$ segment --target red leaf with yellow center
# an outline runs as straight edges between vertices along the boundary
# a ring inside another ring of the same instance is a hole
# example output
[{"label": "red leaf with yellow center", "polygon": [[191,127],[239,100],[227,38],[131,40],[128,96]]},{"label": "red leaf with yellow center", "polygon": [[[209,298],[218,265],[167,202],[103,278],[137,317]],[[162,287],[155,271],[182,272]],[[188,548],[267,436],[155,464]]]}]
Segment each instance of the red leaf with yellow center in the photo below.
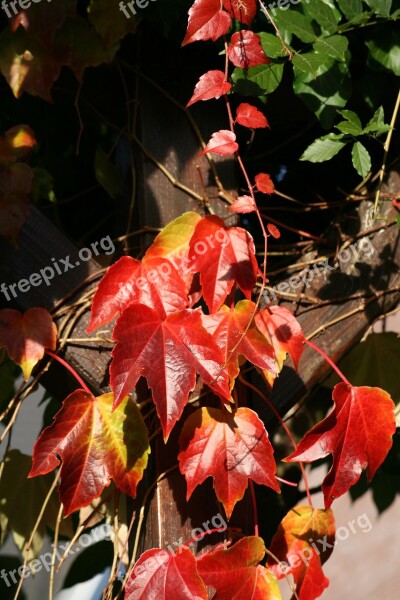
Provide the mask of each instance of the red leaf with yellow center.
[{"label": "red leaf with yellow center", "polygon": [[250,25],[254,18],[256,14],[257,10],[257,4],[256,0],[223,0],[224,7],[229,13],[232,17],[247,25]]},{"label": "red leaf with yellow center", "polygon": [[232,290],[235,282],[247,298],[251,299],[251,293],[256,281],[258,265],[255,256],[255,249],[253,239],[249,233],[240,227],[226,228],[223,221],[219,217],[212,215],[204,218],[198,223],[190,243],[190,255],[193,261],[193,269],[199,272],[204,298],[211,312],[216,312],[224,302],[227,296]]},{"label": "red leaf with yellow center", "polygon": [[122,257],[113,265],[107,271],[100,283],[94,296],[91,312],[91,320],[86,331],[90,332],[109,322],[118,314],[123,312],[126,307],[133,303],[142,303],[153,308],[163,318],[168,314],[185,308],[188,302],[184,282],[173,265],[165,258],[158,257],[145,259],[141,262],[131,257]]},{"label": "red leaf with yellow center", "polygon": [[275,374],[277,373],[274,350],[272,346],[256,328],[253,319],[255,311],[255,304],[247,300],[238,302],[233,309],[223,305],[217,313],[203,316],[203,325],[212,336],[224,354],[226,366],[231,382],[231,389],[234,385],[234,381],[239,372],[239,355],[243,356],[252,363],[260,368],[268,370]]},{"label": "red leaf with yellow center", "polygon": [[23,314],[16,310],[12,309],[4,309],[0,310],[0,347],[5,346],[10,358],[22,368],[25,382],[29,379],[32,371],[38,361],[42,359],[46,348],[54,350],[56,346],[57,336],[57,330],[50,314],[47,310],[40,308],[30,308]]},{"label": "red leaf with yellow center", "polygon": [[227,32],[231,23],[231,17],[227,12],[221,9],[221,0],[196,0],[189,10],[189,16],[187,32],[182,44],[183,45],[196,41],[203,41],[211,39],[215,41]]},{"label": "red leaf with yellow center", "polygon": [[322,484],[326,508],[330,507],[334,499],[346,493],[359,479],[363,470],[367,469],[368,480],[372,479],[376,471],[386,457],[392,445],[392,437],[396,429],[394,410],[395,406],[389,394],[380,388],[364,387],[354,387],[344,383],[338,383],[333,390],[334,409],[329,415],[310,430],[299,443],[295,452],[284,460],[290,462],[298,461],[311,462],[333,454],[333,464]]},{"label": "red leaf with yellow center", "polygon": [[242,499],[250,479],[259,484],[269,486],[277,492],[280,491],[275,475],[276,469],[273,449],[263,424],[254,411],[244,407],[238,409],[234,414],[214,408],[202,408],[193,413],[186,421],[179,439],[180,451],[178,455],[180,470],[185,476],[187,484],[187,499],[189,499],[194,489],[210,476],[214,477],[214,487],[218,499],[223,505],[229,519],[236,503]]},{"label": "red leaf with yellow center", "polygon": [[272,540],[270,551],[281,561],[278,565],[270,555],[267,562],[270,568],[280,580],[292,574],[296,588],[299,600],[313,600],[321,595],[325,588],[329,586],[329,581],[323,573],[322,566],[332,553],[335,541],[335,526],[333,514],[331,510],[314,509],[309,506],[297,506],[289,511],[280,524],[277,532]]},{"label": "red leaf with yellow center", "polygon": [[265,547],[262,539],[253,535],[243,538],[227,549],[219,547],[208,552],[197,558],[197,570],[208,588],[215,591],[215,595],[212,596],[213,600],[280,600],[281,596],[276,578],[272,572],[259,564],[265,554]]},{"label": "red leaf with yellow center", "polygon": [[195,600],[208,600],[207,589],[197,571],[196,559],[190,550],[182,546],[176,554],[159,549],[151,549],[144,552],[136,562],[126,586],[124,600],[165,600],[189,598]]},{"label": "red leaf with yellow center", "polygon": [[89,504],[101,495],[104,488],[113,479],[118,489],[130,496],[135,497],[137,485],[142,478],[150,450],[145,424],[138,408],[132,400],[125,398],[116,410],[112,412],[113,394],[109,393],[96,398],[83,390],[77,390],[66,398],[61,409],[56,415],[52,424],[44,430],[34,446],[32,466],[29,477],[46,474],[58,467],[61,459],[61,481],[59,489],[60,498],[64,506],[64,514],[67,515]]},{"label": "red leaf with yellow center", "polygon": [[212,391],[225,400],[230,401],[230,393],[227,381],[227,374],[223,369],[223,355],[211,336],[202,326],[201,313],[197,310],[186,310],[172,314],[163,320],[154,310],[147,306],[134,304],[128,307],[117,321],[113,334],[113,340],[117,342],[112,354],[113,358],[110,369],[111,385],[115,393],[115,407],[133,389],[140,377],[144,376],[151,390],[166,441],[175,423],[180,417],[187,402],[189,393],[195,387],[197,371],[205,384],[211,387]]}]

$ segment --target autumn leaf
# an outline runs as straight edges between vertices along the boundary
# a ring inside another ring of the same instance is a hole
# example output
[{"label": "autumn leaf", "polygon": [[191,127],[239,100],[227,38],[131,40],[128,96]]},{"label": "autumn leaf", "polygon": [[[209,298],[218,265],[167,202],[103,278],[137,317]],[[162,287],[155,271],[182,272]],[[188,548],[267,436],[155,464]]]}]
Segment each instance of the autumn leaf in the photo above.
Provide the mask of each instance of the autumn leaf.
[{"label": "autumn leaf", "polygon": [[227,52],[229,60],[237,67],[245,69],[267,63],[271,62],[267,57],[262,49],[260,37],[256,34],[249,30],[243,30],[233,34],[231,40],[231,44],[228,48]]},{"label": "autumn leaf", "polygon": [[250,25],[254,18],[256,14],[257,10],[257,4],[256,0],[223,0],[224,7],[232,17],[247,25]]},{"label": "autumn leaf", "polygon": [[221,9],[221,4],[220,0],[196,0],[188,12],[189,16],[187,32],[183,41],[182,46],[195,41],[208,40],[210,39],[215,41],[227,32],[231,23],[231,18],[227,12]]},{"label": "autumn leaf", "polygon": [[79,388],[64,400],[62,407],[55,417],[53,423],[42,432],[34,447],[32,467],[28,477],[33,477],[51,472],[61,464],[59,494],[64,507],[64,514],[68,515],[81,508],[88,505],[99,496],[112,479],[119,490],[134,498],[136,494],[136,489],[146,467],[150,449],[145,425],[139,410],[134,402],[128,398],[123,399],[116,410],[112,411],[113,401],[113,394],[109,393],[96,397]]},{"label": "autumn leaf", "polygon": [[272,235],[275,239],[279,239],[281,235],[280,231],[274,224],[270,223],[267,224],[267,229],[270,235]]},{"label": "autumn leaf", "polygon": [[172,221],[162,229],[146,252],[144,259],[160,257],[167,258],[176,269],[184,281],[186,286],[186,291],[189,296],[189,307],[193,306],[201,297],[201,290],[196,287],[194,280],[195,273],[191,267],[191,261],[189,255],[189,244],[197,224],[201,219],[200,215],[192,211],[188,211]]},{"label": "autumn leaf", "polygon": [[281,596],[276,578],[270,570],[259,564],[265,554],[265,547],[262,539],[254,536],[249,536],[241,539],[228,549],[218,547],[207,552],[197,558],[197,567],[200,575],[208,588],[215,591],[215,595],[212,596],[213,600],[280,600]]},{"label": "autumn leaf", "polygon": [[230,83],[226,81],[224,72],[217,70],[211,70],[201,76],[195,88],[194,93],[187,105],[188,107],[200,100],[204,101],[211,99],[217,99],[228,92],[232,87]]},{"label": "autumn leaf", "polygon": [[50,89],[53,83],[58,77],[61,69],[61,65],[48,50],[40,39],[27,32],[22,26],[14,33],[7,28],[0,33],[0,70],[7,81],[15,97],[20,98],[25,91],[34,96],[39,96],[51,102]]},{"label": "autumn leaf", "polygon": [[256,206],[254,201],[251,196],[244,195],[239,197],[230,205],[229,210],[233,212],[244,214],[250,213],[256,211]]},{"label": "autumn leaf", "polygon": [[335,386],[333,393],[334,409],[329,415],[310,430],[299,443],[295,452],[284,460],[288,462],[311,462],[333,454],[333,465],[323,481],[322,488],[326,508],[330,508],[332,501],[347,492],[349,488],[357,482],[363,470],[367,469],[367,476],[370,481],[386,457],[392,445],[392,437],[396,429],[394,410],[395,406],[389,394],[380,388],[363,386],[355,387],[342,382]]},{"label": "autumn leaf", "polygon": [[322,570],[322,566],[332,553],[335,542],[335,525],[332,510],[315,509],[307,505],[296,507],[290,510],[280,524],[277,532],[271,541],[270,552],[281,562],[277,564],[273,557],[269,555],[267,563],[272,571],[280,580],[292,574],[299,600],[313,600],[319,597],[329,584],[329,580],[325,576]]},{"label": "autumn leaf", "polygon": [[0,310],[0,346],[6,347],[9,357],[21,367],[24,375],[24,380],[27,382],[35,365],[44,357],[45,348],[54,350],[56,346],[57,336],[57,330],[50,314],[47,310],[40,308],[30,308],[23,314],[16,310],[12,309],[4,309]]},{"label": "autumn leaf", "polygon": [[220,131],[213,133],[210,140],[199,156],[202,156],[207,153],[215,153],[221,155],[228,155],[233,154],[238,151],[239,146],[236,141],[236,135],[232,131],[228,130],[220,130]]},{"label": "autumn leaf", "polygon": [[255,107],[247,103],[241,103],[238,107],[236,113],[236,122],[246,127],[254,129],[259,128],[264,128],[269,127],[268,121],[261,111],[260,111]]},{"label": "autumn leaf", "polygon": [[265,173],[261,173],[255,176],[255,183],[258,190],[259,191],[265,194],[269,194],[269,195],[274,193],[274,185],[270,175],[269,175]]},{"label": "autumn leaf", "polygon": [[94,296],[91,311],[91,320],[87,328],[88,333],[109,322],[118,314],[123,312],[127,306],[133,303],[141,303],[151,307],[163,318],[168,314],[184,309],[187,305],[187,296],[184,282],[173,266],[167,259],[159,257],[145,259],[141,262],[131,257],[122,257],[108,269],[98,286]]},{"label": "autumn leaf", "polygon": [[115,407],[132,390],[141,376],[145,377],[151,390],[166,441],[176,421],[180,418],[188,399],[189,392],[193,390],[196,382],[196,371],[211,390],[225,400],[230,401],[230,393],[227,381],[227,375],[223,368],[223,355],[211,336],[203,327],[199,310],[186,310],[169,315],[163,322],[160,317],[152,308],[139,304],[129,305],[117,321],[113,334],[113,339],[117,344],[112,352],[113,359],[110,367],[111,385],[115,393]]},{"label": "autumn leaf", "polygon": [[[288,353],[292,359],[296,370],[304,347],[304,336],[300,324],[291,312],[287,308],[279,306],[271,306],[261,310],[256,314],[255,319],[256,324],[259,330],[274,348],[278,371],[280,371]],[[271,386],[273,382],[270,374],[266,373],[268,382]]]},{"label": "autumn leaf", "polygon": [[256,281],[258,265],[255,256],[255,250],[253,238],[247,231],[239,227],[226,228],[223,221],[219,217],[212,215],[204,218],[198,223],[190,243],[190,255],[193,259],[193,269],[199,272],[204,298],[211,312],[217,312],[236,282],[246,298],[251,299],[251,293]]},{"label": "autumn leaf", "polygon": [[255,304],[247,300],[237,302],[235,307],[230,308],[223,305],[217,313],[209,315],[203,315],[203,325],[212,336],[219,347],[223,351],[227,370],[231,381],[231,390],[234,385],[234,381],[239,372],[239,355],[243,356],[253,364],[276,374],[277,369],[274,350],[272,346],[254,325],[253,316],[255,312]]},{"label": "autumn leaf", "polygon": [[27,125],[20,124],[11,128],[6,133],[3,139],[10,151],[14,156],[16,160],[26,159],[30,154],[33,148],[38,144],[33,130]]},{"label": "autumn leaf", "polygon": [[207,589],[197,571],[196,559],[190,550],[182,546],[177,553],[173,554],[161,549],[151,549],[144,552],[136,562],[126,586],[124,600],[167,600],[183,598],[190,598],[194,600],[208,600]]},{"label": "autumn leaf", "polygon": [[179,439],[180,451],[178,455],[180,469],[187,481],[187,501],[190,497],[194,489],[210,476],[214,477],[214,487],[218,499],[223,505],[229,519],[236,503],[243,498],[249,479],[259,484],[268,486],[277,492],[280,491],[275,475],[276,469],[273,449],[264,426],[257,414],[248,408],[241,407],[234,414],[214,408],[200,408],[186,420]]}]

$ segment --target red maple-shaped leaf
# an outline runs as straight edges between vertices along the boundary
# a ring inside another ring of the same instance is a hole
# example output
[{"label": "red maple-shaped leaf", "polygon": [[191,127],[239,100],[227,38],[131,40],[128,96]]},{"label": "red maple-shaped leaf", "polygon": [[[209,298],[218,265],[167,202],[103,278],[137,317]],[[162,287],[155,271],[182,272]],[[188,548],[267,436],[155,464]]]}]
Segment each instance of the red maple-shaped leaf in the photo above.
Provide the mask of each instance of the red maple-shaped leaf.
[{"label": "red maple-shaped leaf", "polygon": [[164,321],[151,307],[135,304],[128,307],[117,321],[113,334],[113,339],[117,344],[112,353],[113,358],[110,369],[111,385],[115,393],[115,407],[132,390],[141,376],[145,377],[151,390],[165,438],[167,439],[174,425],[181,415],[188,399],[189,392],[193,390],[196,382],[196,371],[213,392],[230,402],[230,393],[227,381],[227,375],[223,368],[223,355],[211,336],[202,326],[200,311],[189,309],[169,315]]},{"label": "red maple-shaped leaf", "polygon": [[236,503],[242,499],[250,479],[259,484],[269,486],[277,492],[280,491],[275,475],[276,469],[273,449],[263,424],[254,411],[244,407],[238,409],[234,414],[214,408],[202,408],[193,413],[186,421],[179,439],[180,451],[178,456],[181,473],[185,475],[187,486],[187,499],[189,499],[194,489],[210,476],[214,477],[214,487],[218,499],[223,505],[229,519]]},{"label": "red maple-shaped leaf", "polygon": [[389,394],[380,388],[362,387],[354,387],[344,383],[338,383],[333,390],[334,409],[329,415],[310,430],[299,443],[295,452],[284,460],[290,462],[298,461],[311,462],[333,454],[333,464],[322,484],[326,509],[330,507],[334,499],[344,494],[360,477],[363,469],[367,469],[368,480],[372,479],[376,471],[386,457],[392,445],[392,437],[396,428],[394,412],[394,404]]},{"label": "red maple-shaped leaf", "polygon": [[259,36],[253,32],[248,30],[243,30],[233,34],[231,40],[231,44],[228,48],[227,52],[229,60],[236,66],[245,69],[267,63],[271,62],[267,57],[264,52],[261,45]]},{"label": "red maple-shaped leaf", "polygon": [[227,12],[221,9],[221,4],[220,0],[196,0],[189,10],[189,16],[187,32],[182,44],[182,46],[195,41],[208,40],[210,39],[215,41],[227,32],[231,23],[231,17]]},{"label": "red maple-shaped leaf", "polygon": [[256,208],[255,202],[251,196],[244,195],[237,198],[229,208],[230,211],[243,214],[254,212]]},{"label": "red maple-shaped leaf", "polygon": [[194,93],[187,105],[188,107],[200,100],[218,99],[229,91],[232,87],[230,83],[226,81],[224,72],[217,70],[211,70],[201,76],[195,88]]},{"label": "red maple-shaped leaf", "polygon": [[34,447],[32,467],[28,477],[46,474],[58,467],[61,459],[62,464],[60,473],[61,481],[59,489],[60,498],[64,506],[64,514],[67,515],[89,504],[101,495],[104,488],[113,479],[118,489],[132,497],[136,495],[136,488],[146,466],[150,449],[145,424],[138,408],[132,400],[125,398],[116,410],[112,413],[113,393],[108,393],[96,398],[92,395],[80,389],[69,395],[64,401],[62,407],[54,418],[53,423],[42,432]]},{"label": "red maple-shaped leaf", "polygon": [[213,133],[210,140],[199,156],[202,156],[207,153],[215,153],[221,155],[228,155],[233,154],[238,151],[239,147],[236,141],[236,135],[232,131],[228,130],[220,130],[220,131]]},{"label": "red maple-shaped leaf", "polygon": [[158,257],[145,259],[141,262],[131,257],[122,257],[113,265],[109,268],[99,284],[93,299],[91,311],[91,320],[87,328],[88,333],[109,322],[118,314],[123,312],[126,307],[133,303],[142,303],[153,308],[164,318],[167,314],[184,309],[187,305],[187,296],[184,282],[173,265],[165,258]]},{"label": "red maple-shaped leaf", "polygon": [[232,17],[247,25],[250,25],[256,14],[257,8],[257,4],[256,0],[223,0],[224,7],[229,13]]},{"label": "red maple-shaped leaf", "polygon": [[[259,330],[273,346],[278,367],[279,372],[282,367],[288,353],[292,359],[296,369],[304,347],[304,336],[300,324],[291,312],[287,308],[279,306],[271,306],[268,308],[262,309],[256,314],[255,321]],[[266,373],[269,384],[272,385],[273,381],[270,374]]]},{"label": "red maple-shaped leaf", "polygon": [[223,305],[217,313],[209,315],[203,315],[203,324],[206,329],[213,337],[215,341],[224,353],[226,367],[230,377],[232,388],[239,371],[239,355],[243,356],[253,364],[263,369],[270,371],[276,375],[277,367],[275,360],[275,353],[273,347],[257,329],[254,324],[255,304],[247,299],[238,302],[233,309]]},{"label": "red maple-shaped leaf", "polygon": [[189,598],[195,600],[207,600],[208,596],[206,588],[197,570],[196,559],[190,550],[182,546],[176,554],[159,549],[151,549],[144,552],[136,563],[131,574],[126,586],[124,600],[165,600]]},{"label": "red maple-shaped leaf", "polygon": [[254,536],[249,536],[241,539],[228,549],[219,547],[208,552],[197,558],[197,567],[200,575],[208,588],[215,591],[215,595],[212,596],[213,600],[280,600],[281,596],[279,590],[277,580],[272,572],[259,564],[265,554],[265,547],[262,539]]},{"label": "red maple-shaped leaf", "polygon": [[278,565],[270,555],[267,562],[272,570],[279,579],[292,575],[296,586],[296,590],[299,600],[313,600],[320,596],[329,583],[322,570],[322,566],[332,553],[335,542],[335,524],[333,514],[331,510],[314,509],[309,506],[297,506],[289,511],[282,521],[272,541],[270,551],[281,561]]},{"label": "red maple-shaped leaf", "polygon": [[268,121],[261,111],[260,111],[255,107],[247,103],[242,103],[237,107],[236,118],[236,122],[246,127],[254,129],[259,128],[264,128],[269,127]]},{"label": "red maple-shaped leaf", "polygon": [[269,174],[263,173],[261,173],[255,176],[255,183],[258,190],[259,191],[265,194],[270,194],[274,193],[275,188],[273,182]]},{"label": "red maple-shaped leaf", "polygon": [[238,227],[226,228],[223,221],[219,217],[212,215],[204,218],[198,223],[190,243],[190,255],[193,261],[193,269],[199,272],[204,298],[211,312],[216,312],[224,302],[236,282],[239,287],[248,299],[252,298],[251,293],[256,281],[258,265],[255,256],[255,250],[253,238],[246,230]]},{"label": "red maple-shaped leaf", "polygon": [[47,310],[40,308],[30,308],[23,314],[16,310],[12,309],[4,309],[0,310],[0,349],[3,345],[7,350],[10,359],[17,363],[22,369],[25,381],[28,381],[32,371],[37,362],[42,359],[46,348],[54,350],[56,346],[57,336],[57,330],[50,314]]}]

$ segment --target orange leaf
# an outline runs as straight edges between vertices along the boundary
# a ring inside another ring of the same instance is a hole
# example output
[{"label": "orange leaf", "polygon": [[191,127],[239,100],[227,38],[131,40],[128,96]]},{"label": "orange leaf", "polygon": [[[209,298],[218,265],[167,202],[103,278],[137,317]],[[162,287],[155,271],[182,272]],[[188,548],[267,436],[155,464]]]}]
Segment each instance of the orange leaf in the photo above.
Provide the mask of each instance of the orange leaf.
[{"label": "orange leaf", "polygon": [[279,493],[280,489],[275,476],[276,468],[273,449],[264,426],[257,414],[248,408],[241,407],[234,414],[214,408],[200,408],[186,420],[179,440],[180,450],[178,457],[181,472],[185,475],[187,486],[187,499],[189,499],[194,489],[210,476],[214,477],[214,487],[218,499],[223,505],[229,519],[236,503],[242,499],[250,479],[261,485],[266,485]]},{"label": "orange leaf", "polygon": [[4,309],[0,310],[0,346],[5,346],[7,350],[9,357],[21,367],[23,371],[25,381],[28,380],[34,367],[38,361],[42,359],[46,348],[54,350],[56,346],[57,336],[57,330],[50,314],[47,310],[40,308],[31,308],[23,314],[16,310],[12,309]]},{"label": "orange leaf", "polygon": [[322,566],[332,553],[335,541],[335,526],[333,514],[331,510],[314,509],[309,506],[297,506],[289,511],[280,524],[277,532],[272,540],[270,551],[281,561],[278,565],[270,555],[267,562],[272,572],[280,579],[292,574],[296,586],[296,590],[300,600],[313,600],[321,595],[324,589],[329,586],[329,580],[323,575]]},{"label": "orange leaf", "polygon": [[284,460],[291,461],[312,462],[333,453],[333,464],[322,484],[326,508],[330,507],[334,499],[344,494],[360,477],[363,469],[367,469],[368,480],[372,479],[376,471],[386,457],[392,445],[392,437],[396,429],[394,410],[395,406],[389,394],[380,388],[362,387],[354,387],[342,382],[336,385],[333,392],[334,409],[329,415],[310,430],[299,443],[295,452]]},{"label": "orange leaf", "polygon": [[67,515],[89,504],[100,495],[112,478],[119,490],[130,496],[135,497],[137,484],[142,478],[150,450],[145,424],[138,408],[132,400],[126,397],[116,410],[112,412],[113,394],[107,393],[97,398],[79,388],[64,400],[62,408],[55,416],[52,424],[43,431],[34,447],[32,467],[28,477],[33,477],[46,474],[58,467],[61,459],[62,463],[60,475],[61,479],[59,494]]},{"label": "orange leaf", "polygon": [[200,575],[209,588],[216,590],[213,600],[280,600],[281,596],[276,578],[272,572],[258,563],[262,560],[265,554],[265,547],[262,539],[254,536],[248,536],[240,540],[228,549],[217,547],[197,558],[197,566]]}]

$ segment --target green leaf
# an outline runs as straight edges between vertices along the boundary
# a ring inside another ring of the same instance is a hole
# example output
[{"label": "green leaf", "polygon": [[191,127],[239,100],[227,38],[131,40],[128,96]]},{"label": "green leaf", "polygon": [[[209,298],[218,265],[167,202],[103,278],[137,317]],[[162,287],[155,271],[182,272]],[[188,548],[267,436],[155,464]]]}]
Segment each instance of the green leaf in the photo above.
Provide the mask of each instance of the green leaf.
[{"label": "green leaf", "polygon": [[400,231],[400,214],[398,214],[396,220],[397,225]]},{"label": "green leaf", "polygon": [[[4,458],[4,469],[0,483],[0,494],[1,502],[0,507],[1,537],[3,542],[7,530],[11,530],[16,544],[23,555],[25,546],[30,538],[33,528],[45,499],[53,482],[53,475],[47,475],[31,479],[27,478],[32,462],[31,457],[20,453],[18,450],[11,450]],[[30,560],[38,555],[42,546],[47,525],[54,529],[60,504],[55,490],[48,504],[41,522],[35,534],[28,558]],[[61,521],[60,528],[61,533],[69,537],[73,535],[72,519],[68,518]]]},{"label": "green leaf", "polygon": [[94,165],[96,178],[98,182],[112,199],[114,199],[121,194],[121,187],[120,180],[117,169],[100,146],[97,146]]},{"label": "green leaf", "polygon": [[363,15],[363,9],[362,0],[337,0],[340,9],[348,20],[356,22],[362,19]]},{"label": "green leaf", "polygon": [[270,58],[283,58],[287,56],[287,54],[281,42],[277,36],[269,33],[262,32],[258,34],[260,36],[261,42],[262,47],[266,55]]},{"label": "green leaf", "polygon": [[384,124],[384,111],[381,105],[376,111],[373,116],[367,124],[363,131],[364,134],[370,134],[374,133],[379,134],[387,132],[391,129],[390,125]]},{"label": "green leaf", "polygon": [[295,72],[296,74],[296,70],[309,74],[315,79],[317,75],[319,69],[326,61],[327,57],[321,54],[317,54],[312,52],[301,54],[295,54],[292,61],[294,66]]},{"label": "green leaf", "polygon": [[270,63],[248,68],[247,72],[240,68],[235,68],[232,74],[232,79],[234,83],[234,91],[245,96],[259,96],[272,93],[279,85],[282,79],[284,67],[283,63]]},{"label": "green leaf", "polygon": [[371,169],[371,160],[370,156],[368,152],[361,142],[358,141],[354,143],[352,150],[352,159],[353,165],[359,175],[364,179],[367,175]]},{"label": "green leaf", "polygon": [[373,34],[366,40],[366,44],[369,49],[371,58],[382,67],[391,71],[398,76],[400,75],[400,31],[392,29],[386,28],[386,30],[382,30]]},{"label": "green leaf", "polygon": [[346,37],[342,35],[334,35],[329,37],[320,39],[313,45],[315,51],[319,53],[324,54],[341,61],[345,61],[345,54],[348,47],[348,41]]},{"label": "green leaf", "polygon": [[320,26],[329,33],[333,33],[337,30],[337,26],[340,20],[341,16],[339,12],[321,0],[308,0],[304,5],[305,10],[308,15],[317,21]]},{"label": "green leaf", "polygon": [[324,65],[321,66],[318,72],[318,76],[314,79],[312,75],[297,71],[295,75],[293,86],[295,92],[298,96],[307,106],[312,111],[316,114],[319,119],[322,126],[327,129],[331,127],[337,116],[337,109],[345,106],[350,95],[351,91],[351,81],[347,63],[341,63],[332,58],[327,58]]},{"label": "green leaf", "polygon": [[283,10],[278,10],[274,18],[275,23],[280,31],[285,31],[293,34],[303,42],[308,43],[316,41],[317,36],[312,25],[309,20],[309,19],[299,12],[292,9],[287,11]]},{"label": "green leaf", "polygon": [[365,0],[366,4],[373,10],[374,10],[375,14],[379,16],[388,17],[390,14],[390,12],[392,4],[392,0]]},{"label": "green leaf", "polygon": [[339,139],[332,139],[325,136],[325,138],[320,138],[314,141],[304,152],[300,159],[300,160],[304,161],[306,160],[314,163],[325,162],[333,157],[347,144]]},{"label": "green leaf", "polygon": [[337,112],[343,116],[347,120],[341,122],[335,126],[338,129],[343,133],[352,135],[357,136],[361,135],[363,131],[361,122],[357,114],[352,111],[348,110],[338,110]]}]

